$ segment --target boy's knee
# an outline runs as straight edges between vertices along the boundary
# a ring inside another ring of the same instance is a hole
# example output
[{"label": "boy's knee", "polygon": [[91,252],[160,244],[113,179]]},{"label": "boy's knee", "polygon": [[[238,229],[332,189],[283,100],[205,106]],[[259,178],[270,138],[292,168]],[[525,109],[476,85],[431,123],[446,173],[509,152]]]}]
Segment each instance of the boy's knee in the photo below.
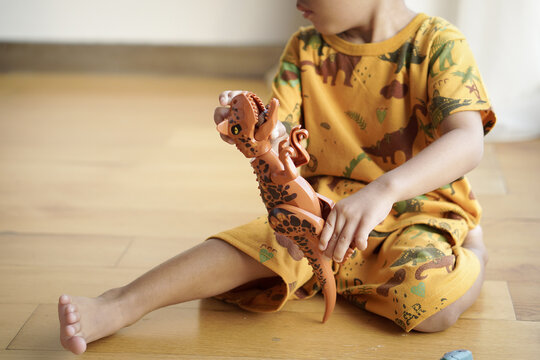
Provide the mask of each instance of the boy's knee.
[{"label": "boy's knee", "polygon": [[413,330],[423,332],[438,332],[443,331],[451,327],[458,321],[459,315],[452,309],[447,308],[431,316],[416,326]]}]

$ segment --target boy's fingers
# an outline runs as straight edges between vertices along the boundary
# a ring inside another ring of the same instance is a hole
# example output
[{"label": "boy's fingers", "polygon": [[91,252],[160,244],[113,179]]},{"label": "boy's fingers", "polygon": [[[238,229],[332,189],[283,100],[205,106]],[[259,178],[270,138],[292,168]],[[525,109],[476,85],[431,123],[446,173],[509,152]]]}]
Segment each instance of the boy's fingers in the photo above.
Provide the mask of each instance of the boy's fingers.
[{"label": "boy's fingers", "polygon": [[369,233],[365,233],[359,226],[359,228],[354,236],[354,243],[357,248],[362,251],[366,249],[367,247],[367,240],[368,242]]},{"label": "boy's fingers", "polygon": [[326,249],[324,253],[328,258],[332,259],[334,256],[334,254],[335,248],[338,242],[339,232],[335,230],[331,237]]},{"label": "boy's fingers", "polygon": [[214,113],[214,121],[216,125],[220,123],[225,120],[228,116],[230,111],[230,109],[226,107],[216,107]]},{"label": "boy's fingers", "polygon": [[332,233],[326,247],[325,254],[328,258],[332,258],[341,235],[343,229],[345,224],[344,222],[345,220],[343,217],[336,213],[336,219],[335,223],[333,227]]},{"label": "boy's fingers", "polygon": [[226,106],[230,105],[231,100],[237,95],[238,95],[244,92],[245,91],[238,90],[232,91],[228,90],[223,92],[219,95],[219,101],[222,106]]},{"label": "boy's fingers", "polygon": [[225,106],[229,105],[230,100],[229,95],[230,91],[223,91],[219,96],[219,101],[220,105]]},{"label": "boy's fingers", "polygon": [[334,261],[339,262],[338,263],[342,261],[347,251],[350,246],[355,230],[356,224],[350,221],[346,223],[336,243],[333,253],[332,258],[333,256]]},{"label": "boy's fingers", "polygon": [[320,236],[319,247],[320,251],[325,251],[327,247],[331,237],[334,232],[334,226],[336,219],[336,215],[335,211],[331,211],[327,218],[324,226]]},{"label": "boy's fingers", "polygon": [[276,125],[271,134],[271,140],[274,140],[279,139],[285,136],[286,136],[286,129],[284,125],[279,120]]},{"label": "boy's fingers", "polygon": [[229,144],[233,145],[235,144],[233,140],[230,138],[222,134],[220,134],[221,137],[223,141],[227,142]]},{"label": "boy's fingers", "polygon": [[360,251],[364,251],[367,247],[367,239],[356,239],[354,242],[356,249],[357,247]]}]

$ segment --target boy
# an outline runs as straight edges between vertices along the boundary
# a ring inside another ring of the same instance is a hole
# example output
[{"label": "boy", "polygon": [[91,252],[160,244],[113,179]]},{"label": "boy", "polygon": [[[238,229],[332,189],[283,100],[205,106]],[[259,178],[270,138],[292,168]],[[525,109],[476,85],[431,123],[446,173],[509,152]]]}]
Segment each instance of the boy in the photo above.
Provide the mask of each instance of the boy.
[{"label": "boy", "polygon": [[[447,329],[475,301],[481,288],[487,256],[479,225],[480,209],[464,175],[479,163],[483,150],[483,136],[496,122],[475,64],[462,34],[444,20],[414,13],[406,7],[403,0],[300,0],[296,7],[315,25],[294,34],[285,50],[273,88],[274,95],[281,103],[279,117],[286,129],[300,122],[310,133],[308,149],[312,159],[301,172],[319,193],[336,201],[321,235],[320,249],[339,263],[352,242],[357,248],[355,255],[341,266],[335,266],[338,293],[363,308],[390,319],[405,330],[432,332]],[[152,310],[175,303],[216,296],[253,311],[276,311],[289,299],[313,296],[319,290],[308,265],[288,239],[277,238],[262,217],[249,224],[219,234],[192,249],[165,262],[124,287],[109,290],[97,298],[61,296],[58,305],[61,341],[64,347],[77,354],[84,352],[87,344],[133,323]],[[219,124],[229,113],[228,104],[236,92],[227,91],[220,95],[221,107],[216,108],[214,121]],[[258,283],[260,290],[237,288],[242,285],[269,278],[273,280]]]}]

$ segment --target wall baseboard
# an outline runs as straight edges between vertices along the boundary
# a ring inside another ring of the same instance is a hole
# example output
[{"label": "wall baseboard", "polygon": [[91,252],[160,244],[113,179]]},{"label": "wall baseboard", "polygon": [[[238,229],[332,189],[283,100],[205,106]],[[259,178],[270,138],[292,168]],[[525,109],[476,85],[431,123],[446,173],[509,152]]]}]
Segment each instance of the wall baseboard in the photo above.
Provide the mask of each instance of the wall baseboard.
[{"label": "wall baseboard", "polygon": [[41,72],[53,71],[64,72],[144,73],[163,74],[186,74],[191,75],[214,76],[264,77],[267,72],[277,64],[283,48],[279,46],[177,46],[163,45],[66,44],[14,43],[0,42],[0,72],[36,71]]}]

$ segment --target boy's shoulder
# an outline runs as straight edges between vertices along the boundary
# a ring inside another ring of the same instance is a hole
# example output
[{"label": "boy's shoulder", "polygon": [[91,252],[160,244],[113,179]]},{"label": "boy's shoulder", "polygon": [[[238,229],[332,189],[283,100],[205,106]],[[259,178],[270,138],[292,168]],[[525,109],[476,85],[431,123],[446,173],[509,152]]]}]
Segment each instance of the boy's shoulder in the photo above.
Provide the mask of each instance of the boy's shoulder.
[{"label": "boy's shoulder", "polygon": [[450,22],[443,18],[435,16],[426,16],[421,24],[416,33],[418,37],[424,38],[424,41],[445,42],[459,40],[463,40],[466,38],[459,29],[454,25]]}]

